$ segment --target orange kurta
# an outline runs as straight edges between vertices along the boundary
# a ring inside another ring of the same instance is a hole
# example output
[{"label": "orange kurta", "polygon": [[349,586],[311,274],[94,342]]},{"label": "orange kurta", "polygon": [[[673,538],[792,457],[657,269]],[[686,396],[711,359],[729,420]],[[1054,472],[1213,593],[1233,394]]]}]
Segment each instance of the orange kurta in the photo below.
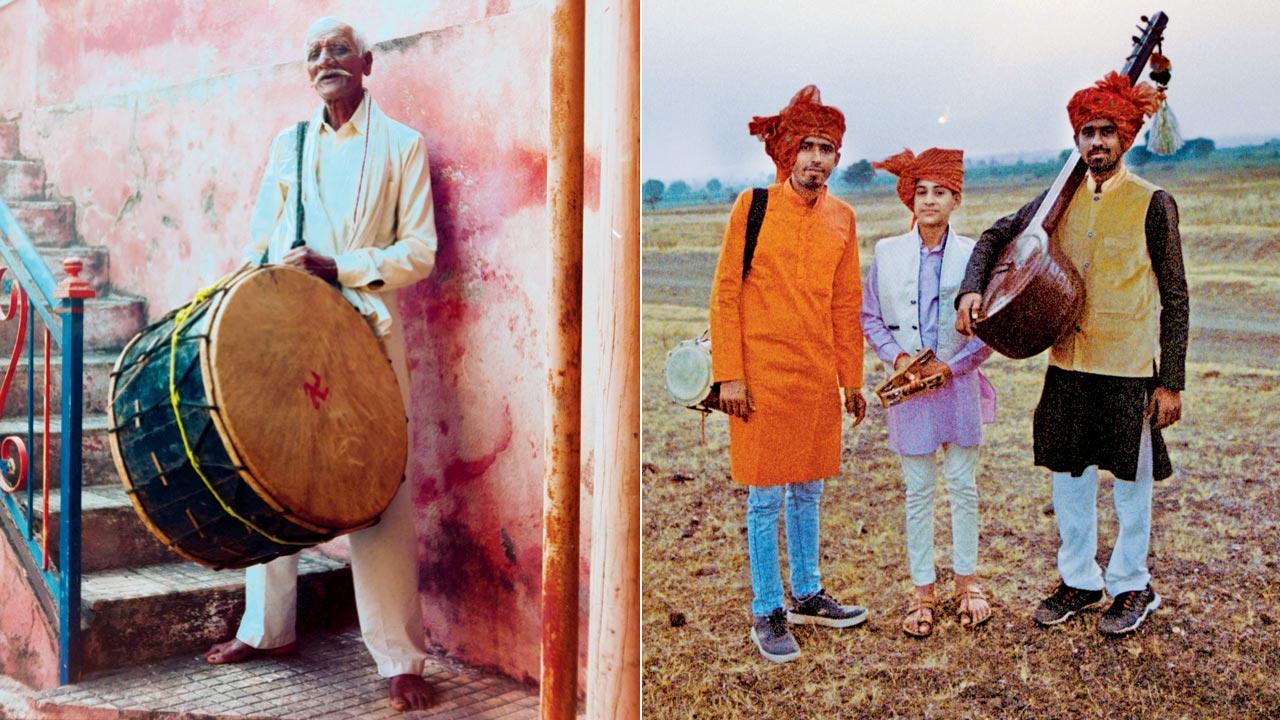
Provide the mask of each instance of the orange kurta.
[{"label": "orange kurta", "polygon": [[730,448],[733,479],[748,485],[774,485],[830,477],[839,473],[842,434],[840,386],[856,392],[862,387],[863,347],[859,316],[861,302],[860,269],[853,208],[822,190],[815,204],[810,207],[786,181],[770,186],[768,206],[747,280],[742,281],[742,261],[751,191],[746,191],[737,198],[724,236],[711,297],[710,313],[714,380],[718,382],[745,378],[755,409],[748,422],[730,416]]}]

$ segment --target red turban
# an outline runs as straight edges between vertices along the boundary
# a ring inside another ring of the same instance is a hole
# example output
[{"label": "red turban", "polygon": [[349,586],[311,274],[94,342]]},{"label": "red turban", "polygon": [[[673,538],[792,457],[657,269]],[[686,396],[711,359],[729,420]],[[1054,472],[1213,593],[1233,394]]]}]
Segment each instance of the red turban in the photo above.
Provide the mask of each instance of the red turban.
[{"label": "red turban", "polygon": [[1112,70],[1103,79],[1073,95],[1067,106],[1068,115],[1074,134],[1078,136],[1080,128],[1086,123],[1103,118],[1111,120],[1116,124],[1122,147],[1127,150],[1132,144],[1146,117],[1155,114],[1164,98],[1163,93],[1143,81],[1134,86],[1128,78]]},{"label": "red turban", "polygon": [[749,132],[763,141],[768,155],[774,160],[777,170],[777,181],[781,182],[790,176],[802,141],[807,137],[816,136],[829,140],[840,150],[845,129],[845,120],[841,111],[834,107],[821,104],[820,92],[816,86],[808,85],[795,94],[787,107],[783,108],[778,115],[765,117],[755,116],[749,124]]},{"label": "red turban", "polygon": [[873,168],[885,170],[898,176],[897,189],[898,196],[908,209],[914,211],[914,200],[916,184],[921,180],[930,181],[948,188],[957,194],[962,192],[964,173],[963,150],[931,148],[924,151],[918,156],[914,155],[910,149],[873,164]]}]

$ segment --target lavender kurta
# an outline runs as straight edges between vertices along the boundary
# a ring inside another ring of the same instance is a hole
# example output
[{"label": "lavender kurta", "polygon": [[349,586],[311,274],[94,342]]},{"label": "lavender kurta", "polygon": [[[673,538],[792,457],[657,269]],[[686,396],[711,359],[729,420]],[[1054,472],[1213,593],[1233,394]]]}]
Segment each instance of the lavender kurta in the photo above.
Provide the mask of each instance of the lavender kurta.
[{"label": "lavender kurta", "polygon": [[[982,423],[995,420],[995,391],[977,368],[993,351],[975,336],[952,358],[945,360],[952,370],[952,379],[943,387],[889,408],[887,422],[890,448],[901,455],[921,455],[934,453],[944,442],[966,447],[980,446],[982,439]],[[947,243],[945,237],[943,243],[931,250],[921,244],[918,284],[918,302],[921,338],[925,346],[937,351],[939,306],[941,302],[954,303],[955,297],[940,298],[942,261]],[[897,356],[904,351],[894,339],[882,317],[877,265],[873,259],[863,290],[861,317],[864,334],[875,353],[891,368]]]}]

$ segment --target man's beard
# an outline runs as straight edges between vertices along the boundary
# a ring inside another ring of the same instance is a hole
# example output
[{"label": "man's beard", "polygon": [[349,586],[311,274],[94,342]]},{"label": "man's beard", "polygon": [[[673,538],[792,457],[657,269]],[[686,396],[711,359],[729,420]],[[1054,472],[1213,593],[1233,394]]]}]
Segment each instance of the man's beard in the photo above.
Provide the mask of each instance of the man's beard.
[{"label": "man's beard", "polygon": [[1121,155],[1111,156],[1106,153],[1101,156],[1086,158],[1086,163],[1094,175],[1106,174],[1115,169],[1120,159]]},{"label": "man's beard", "polygon": [[810,179],[810,171],[806,170],[798,175],[797,184],[803,188],[809,190],[818,190],[825,184],[825,177],[821,171],[814,171],[816,175],[815,179]]}]

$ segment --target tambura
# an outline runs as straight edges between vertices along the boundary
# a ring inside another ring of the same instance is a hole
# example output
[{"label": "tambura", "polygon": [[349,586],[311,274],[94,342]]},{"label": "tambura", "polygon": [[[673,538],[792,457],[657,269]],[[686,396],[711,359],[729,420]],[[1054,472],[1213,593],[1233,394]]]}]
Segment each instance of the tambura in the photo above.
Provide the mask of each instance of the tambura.
[{"label": "tambura", "polygon": [[179,555],[212,568],[245,568],[375,523],[402,483],[407,453],[407,418],[393,369],[365,320],[329,284],[293,268],[274,266],[239,272],[135,336],[117,361],[109,387],[110,446],[118,472],[137,512],[151,532]]},{"label": "tambura", "polygon": [[681,342],[676,348],[668,353],[664,369],[664,373],[667,390],[674,401],[684,406],[701,410],[718,410],[718,387],[713,381],[710,339],[706,332],[702,336]]}]

